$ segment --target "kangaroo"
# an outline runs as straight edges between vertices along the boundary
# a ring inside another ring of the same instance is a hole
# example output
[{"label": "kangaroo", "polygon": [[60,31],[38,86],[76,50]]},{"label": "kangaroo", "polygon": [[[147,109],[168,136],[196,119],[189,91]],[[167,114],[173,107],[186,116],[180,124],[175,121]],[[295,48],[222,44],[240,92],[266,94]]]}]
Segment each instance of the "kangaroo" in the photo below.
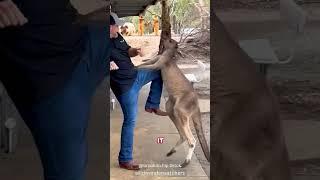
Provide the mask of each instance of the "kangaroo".
[{"label": "kangaroo", "polygon": [[192,120],[199,140],[206,159],[210,162],[210,154],[208,146],[204,135],[202,126],[200,109],[199,107],[197,94],[191,84],[178,67],[176,61],[174,57],[177,52],[178,47],[178,43],[174,40],[170,39],[164,41],[164,46],[165,50],[163,54],[159,55],[152,59],[145,60],[141,65],[137,66],[137,68],[142,69],[148,69],[161,70],[162,78],[168,92],[169,97],[166,103],[166,110],[170,118],[175,125],[180,135],[180,138],[176,144],[166,155],[169,156],[176,152],[176,148],[187,140],[189,148],[185,161],[181,165],[182,169],[190,163],[192,155],[195,149],[196,141],[191,131],[190,126],[190,120]]},{"label": "kangaroo", "polygon": [[213,128],[213,142],[214,146],[213,151],[215,162],[213,177],[216,180],[290,180],[289,159],[287,150],[279,112],[279,104],[268,83],[266,78],[262,74],[258,73],[255,65],[253,61],[239,46],[230,35],[218,17],[213,12],[213,20],[215,29],[214,42],[215,42],[214,55],[213,81],[214,89],[213,97],[214,101],[214,114],[215,118]]}]

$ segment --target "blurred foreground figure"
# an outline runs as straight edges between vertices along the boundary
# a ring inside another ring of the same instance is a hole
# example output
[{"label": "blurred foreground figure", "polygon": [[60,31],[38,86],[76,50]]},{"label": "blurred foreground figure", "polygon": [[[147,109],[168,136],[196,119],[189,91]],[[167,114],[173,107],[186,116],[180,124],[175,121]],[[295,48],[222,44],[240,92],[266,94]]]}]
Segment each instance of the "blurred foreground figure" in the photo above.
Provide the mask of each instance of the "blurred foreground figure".
[{"label": "blurred foreground figure", "polygon": [[213,14],[214,39],[213,76],[213,100],[214,104],[213,143],[213,152],[214,168],[213,179],[218,180],[291,180],[288,161],[288,156],[281,122],[279,116],[279,110],[278,103],[272,92],[265,77],[257,71],[256,66],[251,58],[249,58],[227,32],[220,20]]}]

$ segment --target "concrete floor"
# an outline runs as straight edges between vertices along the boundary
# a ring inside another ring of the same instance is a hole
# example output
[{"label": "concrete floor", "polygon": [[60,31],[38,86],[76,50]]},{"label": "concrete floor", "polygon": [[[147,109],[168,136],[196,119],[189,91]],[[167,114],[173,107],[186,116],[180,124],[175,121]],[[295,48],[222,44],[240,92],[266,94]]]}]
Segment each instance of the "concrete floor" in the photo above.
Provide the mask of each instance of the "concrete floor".
[{"label": "concrete floor", "polygon": [[286,135],[286,141],[288,148],[289,152],[290,160],[298,160],[318,158],[320,157],[320,142],[317,137],[319,137],[320,123],[319,121],[305,120],[304,121],[298,120],[287,120],[289,121],[284,121],[284,131]]},{"label": "concrete floor", "polygon": [[[170,157],[166,157],[166,153],[172,148],[179,139],[179,135],[174,125],[168,117],[163,117],[148,113],[144,111],[144,106],[149,89],[148,85],[141,90],[139,101],[139,113],[135,131],[134,148],[134,160],[141,164],[145,165],[145,167],[139,171],[134,172],[121,169],[118,166],[117,159],[120,146],[120,137],[122,122],[122,114],[121,109],[118,105],[115,110],[111,112],[110,121],[110,127],[111,149],[110,156],[111,180],[134,179],[142,179],[168,179],[169,177],[165,175],[155,176],[149,173],[161,172],[166,173],[172,172],[170,173],[180,172],[180,174],[175,176],[171,176],[170,179],[194,179],[205,180],[209,179],[203,170],[198,160],[194,154],[190,163],[186,168],[181,168],[169,167],[180,164],[185,160],[187,149],[186,144],[180,146],[175,154]],[[157,144],[156,141],[159,136],[164,138],[164,144]],[[162,108],[163,110],[164,99],[162,99]]]},{"label": "concrete floor", "polygon": [[[108,152],[109,147],[107,130],[108,128],[108,95],[106,95],[106,82],[98,89],[93,101],[88,132],[89,150],[89,160],[87,174],[87,179],[106,179],[109,170],[108,165],[108,158],[110,158],[110,170],[111,180],[142,179],[168,179],[168,176],[153,176],[144,174],[158,171],[167,172],[173,171],[181,173],[181,176],[170,177],[170,179],[194,179],[205,180],[209,179],[204,172],[195,156],[193,156],[192,161],[186,169],[165,167],[168,166],[182,163],[186,154],[186,146],[182,146],[178,150],[178,152],[170,157],[165,156],[179,138],[177,131],[171,121],[166,117],[162,117],[144,112],[143,108],[148,90],[148,86],[142,89],[140,100],[139,113],[135,134],[134,158],[138,162],[145,165],[162,165],[162,167],[155,167],[143,168],[139,173],[118,168],[117,157],[119,149],[120,137],[120,130],[122,122],[122,115],[120,107],[110,113],[110,155]],[[0,180],[19,180],[23,179],[42,180],[42,171],[40,162],[32,139],[28,130],[23,126],[20,136],[17,152],[12,155],[0,154]],[[299,160],[312,159],[320,157],[320,144],[317,138],[319,136],[320,122],[308,120],[289,120],[284,122],[284,127],[290,158],[292,160]],[[319,176],[295,176],[292,180],[314,180],[319,179]],[[164,144],[158,144],[155,142],[157,137],[164,137]]]},{"label": "concrete floor", "polygon": [[[164,155],[169,151],[179,138],[179,136],[172,122],[166,117],[162,117],[147,113],[143,111],[146,94],[148,87],[145,87],[142,91],[140,101],[140,109],[135,136],[134,158],[140,163],[147,165],[162,165],[162,167],[153,167],[145,168],[138,172],[141,174],[136,174],[132,171],[128,171],[118,168],[117,159],[117,155],[119,150],[120,136],[120,129],[122,122],[122,113],[119,107],[111,113],[110,124],[110,152],[110,156],[108,151],[109,147],[107,130],[109,122],[107,116],[109,115],[108,104],[108,95],[106,95],[106,81],[98,89],[94,98],[91,110],[91,114],[88,131],[89,155],[87,173],[87,179],[94,180],[106,179],[111,171],[111,180],[134,179],[167,179],[169,176],[146,176],[142,174],[153,171],[160,171],[166,173],[175,171],[180,173],[180,177],[178,176],[169,179],[192,179],[207,180],[208,178],[194,155],[192,161],[188,167],[184,169],[178,168],[170,168],[170,165],[173,166],[183,162],[186,154],[186,146],[181,146],[177,153],[168,158]],[[17,150],[14,154],[10,155],[0,153],[0,180],[19,180],[23,179],[42,180],[42,169],[39,157],[30,133],[23,123],[22,123]],[[158,144],[155,142],[157,137],[164,137],[164,144]],[[109,172],[108,163],[110,157],[110,171]]]}]

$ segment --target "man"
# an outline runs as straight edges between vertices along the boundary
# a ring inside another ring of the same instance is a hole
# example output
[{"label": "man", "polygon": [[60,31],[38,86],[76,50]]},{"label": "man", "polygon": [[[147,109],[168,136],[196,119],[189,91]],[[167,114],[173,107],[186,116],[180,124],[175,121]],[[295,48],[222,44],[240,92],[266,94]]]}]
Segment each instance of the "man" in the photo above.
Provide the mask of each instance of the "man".
[{"label": "man", "polygon": [[87,151],[86,134],[91,98],[97,86],[109,70],[108,56],[110,52],[110,39],[106,36],[108,32],[106,15],[106,21],[100,24],[92,23],[83,24],[77,23],[78,14],[68,0],[50,0],[46,1],[28,0],[0,0],[0,79],[5,86],[8,93],[31,132],[40,155],[44,173],[44,180],[84,180],[87,160]]},{"label": "man", "polygon": [[138,27],[139,25],[138,34],[141,36],[145,35],[144,34],[144,25],[145,27],[144,17],[141,15],[139,15],[139,22]]},{"label": "man", "polygon": [[114,70],[110,72],[110,85],[122,108],[124,118],[121,135],[121,146],[118,159],[120,167],[130,170],[139,170],[139,165],[134,162],[132,157],[134,130],[138,107],[138,98],[140,89],[146,84],[152,81],[148,98],[145,107],[145,111],[159,115],[166,116],[167,114],[159,109],[162,88],[163,84],[160,71],[144,70],[136,70],[130,58],[134,56],[141,55],[141,49],[130,47],[119,33],[119,28],[123,23],[114,12],[110,14],[110,25],[111,51],[110,59],[111,63],[110,65]]},{"label": "man", "polygon": [[159,34],[159,20],[157,15],[153,15],[153,30],[156,36],[160,35]]}]

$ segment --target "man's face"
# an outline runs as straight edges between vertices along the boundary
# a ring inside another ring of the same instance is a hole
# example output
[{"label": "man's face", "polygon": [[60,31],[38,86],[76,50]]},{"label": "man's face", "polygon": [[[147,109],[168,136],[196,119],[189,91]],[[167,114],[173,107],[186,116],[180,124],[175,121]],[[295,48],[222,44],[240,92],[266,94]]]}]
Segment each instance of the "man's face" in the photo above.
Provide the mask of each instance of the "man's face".
[{"label": "man's face", "polygon": [[119,31],[119,26],[117,25],[110,25],[110,38],[116,38],[118,34],[117,34]]}]

